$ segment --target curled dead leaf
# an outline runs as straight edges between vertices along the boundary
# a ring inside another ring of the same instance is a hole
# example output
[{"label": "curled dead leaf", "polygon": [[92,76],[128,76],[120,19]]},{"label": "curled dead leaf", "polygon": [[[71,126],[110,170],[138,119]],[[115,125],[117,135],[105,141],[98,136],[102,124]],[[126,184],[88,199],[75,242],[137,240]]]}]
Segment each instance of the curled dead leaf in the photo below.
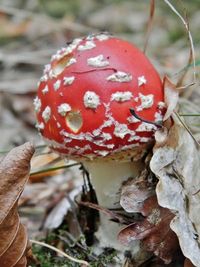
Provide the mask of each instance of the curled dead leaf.
[{"label": "curled dead leaf", "polygon": [[165,121],[170,118],[170,117],[175,109],[178,103],[179,96],[179,92],[176,87],[169,79],[166,75],[164,78],[163,85],[164,83],[164,101],[167,106],[167,110],[163,119]]},{"label": "curled dead leaf", "polygon": [[152,195],[155,194],[155,183],[152,183],[154,182],[148,180],[148,177],[150,174],[146,168],[137,179],[133,178],[129,178],[126,182],[124,182],[121,188],[120,204],[125,211],[129,213],[134,212],[140,212],[141,209],[143,205],[144,200],[145,200]]},{"label": "curled dead leaf", "polygon": [[200,219],[199,215],[200,211],[200,182],[199,184],[200,171],[199,167],[200,163],[200,154],[195,142],[191,137],[187,130],[181,125],[175,123],[169,131],[166,144],[161,147],[155,147],[153,156],[150,163],[151,170],[152,170],[159,180],[156,189],[159,205],[172,210],[175,215],[174,219],[171,221],[170,225],[171,229],[175,232],[179,240],[180,246],[183,253],[195,266],[200,267],[200,242],[199,238],[200,234]]},{"label": "curled dead leaf", "polygon": [[26,267],[26,261],[25,252],[26,254],[28,240],[26,231],[24,227],[20,222],[18,213],[17,208],[18,200],[22,192],[26,182],[29,176],[30,162],[32,156],[34,152],[34,148],[29,142],[19,147],[12,149],[5,157],[1,159],[0,164],[0,207],[1,205],[0,214],[0,267]]},{"label": "curled dead leaf", "polygon": [[184,267],[195,267],[191,262],[189,259],[186,259],[184,263]]},{"label": "curled dead leaf", "polygon": [[170,228],[170,223],[174,216],[170,210],[160,207],[158,204],[156,196],[151,196],[143,202],[143,206],[140,211],[145,218],[134,222],[121,230],[118,236],[119,241],[125,245],[129,245],[132,241],[136,240],[140,240],[142,245],[146,251],[153,252],[158,258],[162,259],[165,264],[169,264],[173,259],[179,247],[177,238],[174,232]]}]

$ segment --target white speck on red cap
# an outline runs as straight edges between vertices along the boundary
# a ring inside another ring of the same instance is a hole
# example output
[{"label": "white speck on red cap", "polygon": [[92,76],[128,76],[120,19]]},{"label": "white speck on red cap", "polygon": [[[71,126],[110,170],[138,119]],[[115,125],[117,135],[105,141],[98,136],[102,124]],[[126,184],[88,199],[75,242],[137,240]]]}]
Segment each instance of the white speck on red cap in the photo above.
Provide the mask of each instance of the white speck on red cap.
[{"label": "white speck on red cap", "polygon": [[135,131],[138,132],[148,132],[152,131],[157,130],[157,127],[155,125],[144,122],[142,122]]},{"label": "white speck on red cap", "polygon": [[109,34],[101,33],[103,34],[99,34],[95,36],[97,40],[98,39],[100,41],[104,41],[109,39],[110,37],[110,35]]},{"label": "white speck on red cap", "polygon": [[117,72],[107,77],[107,80],[113,82],[130,82],[132,80],[132,76],[131,74],[120,71],[117,71]]},{"label": "white speck on red cap", "polygon": [[127,119],[128,122],[131,123],[136,123],[140,122],[140,120],[133,116],[129,116]]},{"label": "white speck on red cap", "polygon": [[47,123],[51,116],[51,108],[48,106],[47,106],[42,113],[42,117],[46,123]]},{"label": "white speck on red cap", "polygon": [[67,67],[77,62],[75,58],[70,58],[66,65],[66,67]]},{"label": "white speck on red cap", "polygon": [[46,64],[44,68],[44,72],[43,70],[44,74],[46,74],[50,71],[51,67],[51,65],[50,64]]},{"label": "white speck on red cap", "polygon": [[41,123],[38,123],[34,126],[39,130],[43,130],[44,128],[44,123],[42,121]]},{"label": "white speck on red cap", "polygon": [[140,140],[140,142],[146,143],[150,141],[151,140],[153,139],[149,137],[141,137]]},{"label": "white speck on red cap", "polygon": [[48,86],[47,84],[44,88],[43,90],[42,88],[42,92],[44,96],[47,92],[48,94],[49,88],[48,90]]},{"label": "white speck on red cap", "polygon": [[44,75],[40,78],[40,82],[44,82],[48,81],[48,77],[46,73],[45,75]]},{"label": "white speck on red cap", "polygon": [[59,106],[58,107],[58,113],[62,116],[66,116],[67,112],[71,111],[71,106],[69,104],[65,103],[64,103]]},{"label": "white speck on red cap", "polygon": [[57,80],[53,85],[55,91],[56,91],[60,88],[61,82],[61,80]]},{"label": "white speck on red cap", "polygon": [[65,142],[67,141],[68,143],[68,139],[78,140],[82,140],[93,141],[93,139],[92,134],[88,133],[83,133],[75,134],[69,133],[64,130],[62,130],[60,131],[60,135],[61,135],[67,138],[66,140],[65,138]]},{"label": "white speck on red cap", "polygon": [[152,106],[154,102],[154,95],[152,94],[146,95],[142,95],[144,94],[139,93],[139,97],[141,101],[141,105],[137,107],[137,111],[140,111],[144,109],[148,109],[148,108],[152,107]]},{"label": "white speck on red cap", "polygon": [[83,45],[79,45],[78,47],[78,51],[83,51],[92,49],[96,47],[95,43],[92,41],[85,41],[87,42]]},{"label": "white speck on red cap", "polygon": [[79,46],[79,43],[84,39],[80,38],[75,38],[72,43],[77,46],[78,44]]},{"label": "white speck on red cap", "polygon": [[48,74],[50,79],[56,78],[57,77],[57,73],[56,75],[55,70],[51,69]]},{"label": "white speck on red cap", "polygon": [[36,113],[40,112],[41,106],[41,100],[37,97],[39,96],[36,96],[33,102],[35,109],[35,111]]},{"label": "white speck on red cap", "polygon": [[105,60],[103,55],[98,55],[98,56],[90,58],[87,59],[87,63],[89,66],[96,67],[105,67],[109,65],[109,63],[106,59]]},{"label": "white speck on red cap", "polygon": [[111,101],[123,102],[131,100],[131,99],[133,96],[133,94],[129,91],[125,91],[127,92],[117,92],[112,94],[111,97]]},{"label": "white speck on red cap", "polygon": [[154,116],[155,120],[155,122],[162,122],[163,120],[163,116],[160,112],[156,112]]},{"label": "white speck on red cap", "polygon": [[115,126],[114,133],[115,136],[123,139],[125,136],[125,135],[130,134],[130,132],[134,134],[134,131],[130,131],[127,126],[126,124],[118,124]]},{"label": "white speck on red cap", "polygon": [[99,97],[95,92],[91,91],[87,91],[84,95],[84,99],[83,97],[85,107],[88,108],[95,109],[100,105],[100,101]]},{"label": "white speck on red cap", "polygon": [[138,86],[141,86],[147,83],[147,81],[145,77],[146,76],[142,76],[138,77]]},{"label": "white speck on red cap", "polygon": [[159,101],[161,102],[157,102],[159,103],[157,104],[159,109],[162,109],[166,107],[166,105],[163,101]]},{"label": "white speck on red cap", "polygon": [[103,132],[101,135],[102,138],[107,141],[112,139],[112,136],[108,133]]},{"label": "white speck on red cap", "polygon": [[131,135],[128,140],[128,142],[139,141],[140,140],[140,136],[135,135]]},{"label": "white speck on red cap", "polygon": [[109,151],[103,150],[95,150],[94,153],[96,154],[104,157],[108,155],[109,153]]},{"label": "white speck on red cap", "polygon": [[70,85],[74,82],[75,78],[76,77],[73,76],[69,77],[64,77],[63,80],[64,80],[63,84],[66,85]]}]

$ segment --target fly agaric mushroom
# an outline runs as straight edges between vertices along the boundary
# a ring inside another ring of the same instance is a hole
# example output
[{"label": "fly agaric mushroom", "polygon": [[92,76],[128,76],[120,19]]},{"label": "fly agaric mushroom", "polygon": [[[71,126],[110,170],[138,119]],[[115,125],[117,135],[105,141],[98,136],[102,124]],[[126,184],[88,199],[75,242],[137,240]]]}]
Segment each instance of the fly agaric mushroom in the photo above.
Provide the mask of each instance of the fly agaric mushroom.
[{"label": "fly agaric mushroom", "polygon": [[[80,161],[90,173],[96,192],[99,205],[109,208],[119,208],[119,190],[122,182],[130,177],[136,177],[142,169],[142,158],[148,148],[154,140],[154,133],[157,128],[156,123],[162,121],[164,110],[164,100],[163,86],[157,72],[144,54],[133,45],[125,41],[103,33],[75,40],[52,56],[51,63],[45,66],[44,73],[39,83],[38,94],[34,101],[37,118],[37,127],[41,134],[52,149],[69,158]],[[111,246],[115,248],[119,248],[116,241],[118,228],[114,229],[116,224],[111,222],[102,215],[101,222],[102,235],[106,246]],[[138,116],[134,117],[129,110],[134,111]],[[156,124],[144,122],[145,120]],[[144,119],[142,122],[138,117]]]}]

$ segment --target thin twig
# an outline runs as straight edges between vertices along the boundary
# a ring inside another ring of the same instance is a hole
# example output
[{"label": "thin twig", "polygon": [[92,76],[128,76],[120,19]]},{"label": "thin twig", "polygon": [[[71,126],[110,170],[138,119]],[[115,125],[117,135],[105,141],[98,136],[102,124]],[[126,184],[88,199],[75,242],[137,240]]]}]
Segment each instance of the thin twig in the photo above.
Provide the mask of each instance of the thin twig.
[{"label": "thin twig", "polygon": [[87,201],[78,201],[77,204],[80,205],[88,207],[92,209],[94,209],[102,213],[103,213],[108,216],[113,220],[119,221],[120,223],[125,224],[130,223],[128,219],[123,216],[115,212],[114,212],[111,210],[98,205],[99,204],[95,204]]},{"label": "thin twig", "polygon": [[77,263],[80,264],[84,264],[85,266],[89,266],[89,263],[88,262],[84,260],[80,260],[73,257],[60,250],[55,247],[40,241],[32,240],[31,238],[30,242],[34,244],[40,245],[41,246],[46,247],[58,253],[72,261]]},{"label": "thin twig", "polygon": [[189,37],[191,51],[189,52],[191,53],[190,55],[192,59],[193,65],[193,82],[189,84],[183,86],[177,89],[184,89],[195,84],[196,82],[196,68],[195,53],[193,39],[190,31],[189,26],[185,19],[182,16],[168,0],[164,0],[164,1],[171,9],[181,20],[182,22],[185,27],[188,34],[188,39]]},{"label": "thin twig", "polygon": [[154,15],[155,11],[155,0],[150,0],[150,12],[147,26],[147,30],[145,38],[144,50],[143,48],[143,51],[145,55],[146,51],[148,44],[152,28]]},{"label": "thin twig", "polygon": [[180,122],[184,127],[190,135],[194,141],[197,145],[199,148],[200,146],[200,144],[196,139],[189,128],[186,124],[181,118],[179,114],[176,112],[174,112],[174,113]]}]

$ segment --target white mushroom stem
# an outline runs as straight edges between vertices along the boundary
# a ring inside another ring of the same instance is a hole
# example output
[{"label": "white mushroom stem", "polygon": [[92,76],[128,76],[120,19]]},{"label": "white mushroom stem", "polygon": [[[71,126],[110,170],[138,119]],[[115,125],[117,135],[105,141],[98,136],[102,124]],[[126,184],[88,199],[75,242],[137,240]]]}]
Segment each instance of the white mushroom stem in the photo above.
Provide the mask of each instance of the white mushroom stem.
[{"label": "white mushroom stem", "polygon": [[[123,182],[127,180],[130,177],[137,177],[142,168],[142,164],[141,161],[133,162],[96,161],[91,162],[84,162],[84,166],[90,174],[92,183],[95,189],[99,205],[105,208],[112,209],[120,207],[120,188]],[[127,250],[128,248],[121,245],[117,240],[117,235],[119,231],[123,226],[111,221],[109,217],[101,212],[100,217],[100,228],[98,232],[98,237],[103,247],[110,247],[114,248],[118,250]],[[139,250],[139,246],[134,243],[134,250]]]}]

